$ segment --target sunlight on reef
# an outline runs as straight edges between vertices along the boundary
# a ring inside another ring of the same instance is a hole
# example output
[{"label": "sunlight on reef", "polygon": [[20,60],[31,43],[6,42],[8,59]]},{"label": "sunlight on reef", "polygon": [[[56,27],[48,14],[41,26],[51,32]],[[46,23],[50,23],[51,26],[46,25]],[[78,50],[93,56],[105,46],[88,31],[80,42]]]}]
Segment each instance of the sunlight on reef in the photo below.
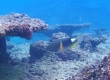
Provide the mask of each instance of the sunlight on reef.
[{"label": "sunlight on reef", "polygon": [[[4,16],[0,16],[2,25],[0,25],[1,28],[4,27],[2,30],[4,32],[0,32],[1,36],[0,40],[1,44],[0,49],[1,53],[0,60],[4,62],[4,65],[0,65],[0,79],[5,80],[55,80],[64,80],[69,79],[75,75],[76,75],[82,71],[85,66],[89,66],[101,61],[104,57],[105,56],[109,53],[110,47],[108,44],[110,43],[110,38],[109,38],[104,35],[108,35],[108,33],[104,32],[105,28],[100,29],[96,29],[94,30],[96,34],[90,33],[82,33],[77,31],[80,30],[84,30],[85,28],[89,30],[89,28],[91,25],[90,23],[78,24],[67,24],[57,25],[56,28],[50,29],[48,29],[48,25],[43,22],[42,20],[38,19],[31,18],[25,14],[18,14],[13,13]],[[32,42],[28,42],[28,41],[24,43],[15,44],[13,40],[9,40],[12,36],[21,37],[16,39],[15,43],[16,42],[20,40],[20,38],[24,38],[30,40],[30,39],[35,37],[37,39],[36,40]],[[47,30],[43,32],[44,31],[39,32],[39,34],[32,35],[35,31],[36,32],[42,30]],[[79,42],[73,48],[73,42]],[[42,36],[45,35],[48,36],[48,41],[45,36]],[[8,16],[8,21],[6,24],[5,19],[6,21]],[[81,36],[79,39],[79,34],[81,34]],[[60,49],[62,50],[60,52],[59,48]],[[6,54],[4,56],[3,52],[4,53]],[[49,47],[47,46],[52,45]],[[4,52],[1,51],[5,50],[4,51]],[[1,57],[5,56],[4,57],[4,58]],[[72,39],[71,37],[72,34]]]}]

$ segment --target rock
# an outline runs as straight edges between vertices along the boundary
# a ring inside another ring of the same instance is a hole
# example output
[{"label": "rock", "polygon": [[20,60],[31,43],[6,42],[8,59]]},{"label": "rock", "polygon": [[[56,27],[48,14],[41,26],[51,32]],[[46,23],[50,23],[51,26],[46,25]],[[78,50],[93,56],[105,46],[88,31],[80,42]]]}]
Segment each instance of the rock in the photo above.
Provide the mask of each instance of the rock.
[{"label": "rock", "polygon": [[57,32],[59,33],[53,33],[53,34],[50,41],[53,41],[57,39],[68,38],[70,37],[65,33],[61,32]]},{"label": "rock", "polygon": [[84,50],[93,51],[94,51],[99,44],[105,42],[106,38],[107,37],[103,35],[98,37],[92,38],[92,36],[90,35],[84,35],[83,37],[83,41],[81,42],[80,47],[84,49]]},{"label": "rock", "polygon": [[7,45],[7,49],[11,49],[14,48],[14,44],[8,41],[7,41],[6,45],[7,43],[6,47]]},{"label": "rock", "polygon": [[65,51],[63,52],[59,52],[55,54],[62,60],[65,61],[70,60],[74,60],[72,61],[77,60],[83,61],[87,59],[88,55],[89,54],[85,51],[82,51],[78,45],[77,47],[70,50]]},{"label": "rock", "polygon": [[63,32],[70,36],[74,33],[72,32],[82,29],[89,28],[91,25],[91,23],[85,23],[81,24],[59,24],[54,26],[54,28],[51,28],[47,30],[42,32],[43,34],[44,32],[44,35],[51,37],[53,33]]},{"label": "rock", "polygon": [[83,68],[83,70],[77,74],[73,76],[71,77],[73,78],[69,78],[65,80],[110,80],[110,67],[109,69],[110,65],[109,67],[110,63],[110,54],[108,54],[108,55],[104,57],[102,61],[99,61],[91,65],[89,65]]},{"label": "rock", "polygon": [[[40,59],[44,54],[44,53],[48,51],[46,51],[47,46],[51,43],[51,41],[58,39],[60,39],[64,38],[69,37],[66,33],[60,32],[58,33],[54,33],[51,38],[50,42],[46,41],[41,41],[35,42],[30,45],[30,61],[32,61],[32,62],[36,60],[36,59]],[[45,54],[45,56],[46,56],[46,55]]]},{"label": "rock", "polygon": [[34,61],[35,59],[39,59],[43,56],[46,51],[46,49],[49,43],[48,41],[37,41],[39,42],[35,42],[30,45],[30,61]]},{"label": "rock", "polygon": [[9,58],[11,58],[8,56],[10,55],[6,53],[6,41],[5,37],[0,37],[0,63],[6,63]]},{"label": "rock", "polygon": [[64,61],[69,60],[79,60],[79,59],[81,56],[80,52],[68,50],[64,52],[59,52],[55,54]]},{"label": "rock", "polygon": [[[24,38],[29,40],[30,39],[31,39],[33,32],[36,32],[40,30],[44,30],[48,29],[48,24],[45,24],[45,22],[39,19],[31,18],[27,15],[26,14],[12,13],[8,15],[4,15],[0,16],[0,62],[5,61],[9,55],[7,54],[6,53],[6,38],[8,41],[9,37],[17,36],[18,37]],[[14,46],[8,46],[8,48],[12,48]]]},{"label": "rock", "polygon": [[2,53],[6,53],[6,41],[5,37],[0,37],[0,52]]},{"label": "rock", "polygon": [[95,32],[98,36],[108,34],[110,32],[106,29],[108,28],[102,27],[104,28],[94,28],[93,31],[95,31]]}]

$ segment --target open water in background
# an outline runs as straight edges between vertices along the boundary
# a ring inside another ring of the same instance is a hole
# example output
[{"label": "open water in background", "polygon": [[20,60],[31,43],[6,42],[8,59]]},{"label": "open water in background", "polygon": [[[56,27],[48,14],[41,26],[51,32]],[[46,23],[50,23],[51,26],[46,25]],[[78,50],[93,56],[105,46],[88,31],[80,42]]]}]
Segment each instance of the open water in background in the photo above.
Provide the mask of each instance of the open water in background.
[{"label": "open water in background", "polygon": [[92,23],[92,28],[101,27],[107,27],[109,30],[110,24],[110,0],[0,0],[0,15],[10,14],[11,12],[20,13],[25,13],[31,17],[35,18],[39,18],[43,20],[47,23],[51,25],[58,24],[68,24],[73,23],[71,24],[88,23]]}]

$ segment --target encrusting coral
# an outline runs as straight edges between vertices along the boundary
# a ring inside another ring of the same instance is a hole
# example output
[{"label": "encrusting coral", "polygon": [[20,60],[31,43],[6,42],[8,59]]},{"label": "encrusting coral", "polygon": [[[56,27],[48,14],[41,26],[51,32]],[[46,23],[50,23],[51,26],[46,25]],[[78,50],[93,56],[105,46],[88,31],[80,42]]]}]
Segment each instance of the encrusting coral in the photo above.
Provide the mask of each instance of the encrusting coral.
[{"label": "encrusting coral", "polygon": [[72,77],[65,80],[110,80],[110,53],[106,56],[105,56],[103,60],[94,64],[90,66],[86,66],[82,71],[74,76],[72,76]]},{"label": "encrusting coral", "polygon": [[106,38],[107,39],[105,35],[102,35],[98,37],[92,38],[92,36],[91,35],[87,35],[87,34],[83,36],[83,40],[81,44],[80,43],[81,47],[82,48],[86,50],[93,51],[96,49],[97,45],[99,45],[101,43],[105,42]]},{"label": "encrusting coral", "polygon": [[0,52],[0,57],[1,55],[0,59],[0,63],[5,61],[6,59],[7,61],[7,57],[5,56],[9,56],[6,52],[6,40],[7,38],[5,37],[15,37],[15,36],[23,38],[30,40],[32,36],[33,32],[38,32],[36,31],[44,30],[48,29],[48,24],[45,24],[45,22],[39,19],[35,18],[30,18],[28,15],[24,14],[14,13],[12,13],[8,15],[4,15],[0,16],[0,49],[1,47]]},{"label": "encrusting coral", "polygon": [[1,16],[0,17],[0,35],[3,36],[17,36],[28,39],[31,39],[32,33],[35,32],[42,30],[44,30],[48,29],[48,24],[45,24],[44,21],[40,20],[41,19],[31,18],[25,14],[14,13],[10,13],[12,14]]},{"label": "encrusting coral", "polygon": [[[80,58],[85,58],[85,55],[87,56],[86,52],[81,51],[83,50],[88,51],[90,52],[94,50],[95,52],[96,47],[101,43],[103,43],[106,39],[106,37],[104,36],[97,37],[93,38],[92,36],[88,35],[82,35],[82,41],[74,48],[70,50],[67,50],[59,52],[56,51],[55,53],[54,51],[55,55],[56,55],[60,58],[65,61],[66,60],[78,60]],[[44,52],[45,53],[48,46],[51,42],[58,39],[68,38],[71,37],[66,34],[67,33],[60,32],[56,33],[52,33],[54,34],[52,35],[50,41],[39,41],[35,42],[30,45],[30,58],[31,56],[30,60],[33,59],[38,59],[39,57],[39,59],[44,56]],[[82,54],[86,54],[83,56],[82,55]]]}]

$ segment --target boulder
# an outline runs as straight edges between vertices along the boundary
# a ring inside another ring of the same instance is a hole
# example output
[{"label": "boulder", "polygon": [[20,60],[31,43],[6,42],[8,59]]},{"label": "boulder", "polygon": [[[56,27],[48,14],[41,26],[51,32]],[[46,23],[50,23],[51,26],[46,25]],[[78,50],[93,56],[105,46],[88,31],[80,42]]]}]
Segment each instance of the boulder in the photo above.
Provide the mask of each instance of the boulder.
[{"label": "boulder", "polygon": [[30,55],[30,61],[35,61],[36,59],[40,59],[44,54],[46,51],[46,49],[49,43],[48,41],[39,41],[32,43],[30,46],[30,53],[29,51]]}]

